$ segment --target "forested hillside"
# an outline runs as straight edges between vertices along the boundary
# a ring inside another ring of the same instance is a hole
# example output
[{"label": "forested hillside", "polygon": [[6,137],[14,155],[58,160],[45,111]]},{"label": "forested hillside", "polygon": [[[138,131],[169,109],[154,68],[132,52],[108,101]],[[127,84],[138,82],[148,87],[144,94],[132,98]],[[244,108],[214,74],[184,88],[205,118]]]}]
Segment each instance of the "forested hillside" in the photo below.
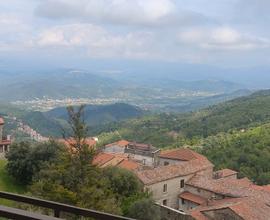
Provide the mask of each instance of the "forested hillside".
[{"label": "forested hillside", "polygon": [[[6,133],[11,133],[16,129],[17,125],[14,120],[15,116],[17,119],[17,123],[20,119],[24,124],[29,125],[29,126],[44,136],[58,137],[62,136],[62,131],[68,127],[68,118],[67,111],[66,107],[56,108],[50,111],[46,112],[23,110],[14,105],[10,104],[0,104],[0,116],[4,116],[6,121],[5,130]],[[114,103],[116,104],[100,105],[86,105],[85,108],[84,119],[87,125],[92,127],[99,126],[118,121],[119,123],[123,120],[141,117],[142,116],[147,113],[147,112],[135,106],[123,103]]]},{"label": "forested hillside", "polygon": [[186,143],[196,143],[202,138],[217,134],[220,132],[227,132],[234,129],[239,130],[265,123],[270,120],[270,90],[267,90],[258,92],[246,97],[239,98],[198,111],[184,114],[163,114],[148,116],[141,119],[135,119],[113,124],[92,131],[96,134],[103,132],[102,136],[116,138],[115,135],[122,138],[144,142],[151,143],[159,147],[177,146]]},{"label": "forested hillside", "polygon": [[255,93],[247,97],[240,98],[227,102],[196,112],[184,114],[164,114],[148,116],[141,119],[135,119],[116,124],[111,124],[111,127],[106,126],[107,132],[103,132],[100,136],[100,140],[104,143],[123,138],[129,140],[134,140],[139,142],[150,143],[161,148],[166,147],[170,148],[182,146],[186,144],[190,145],[208,157],[215,165],[216,169],[229,168],[239,171],[240,176],[248,177],[259,184],[270,184],[270,133],[270,90]]},{"label": "forested hillside", "polygon": [[245,176],[250,178],[259,184],[269,184],[270,182],[270,123],[249,129],[245,132],[244,130],[230,134],[228,133],[221,133],[215,136],[208,137],[208,138],[202,141],[202,153],[206,155],[216,166],[217,169],[222,168],[230,168],[239,171],[241,176]]}]

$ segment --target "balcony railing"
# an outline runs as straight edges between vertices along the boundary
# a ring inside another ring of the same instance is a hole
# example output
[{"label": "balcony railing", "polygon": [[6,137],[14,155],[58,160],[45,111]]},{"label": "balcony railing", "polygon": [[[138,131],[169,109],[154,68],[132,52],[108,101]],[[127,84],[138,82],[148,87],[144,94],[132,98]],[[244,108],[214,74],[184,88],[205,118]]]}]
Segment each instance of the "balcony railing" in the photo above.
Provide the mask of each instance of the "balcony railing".
[{"label": "balcony railing", "polygon": [[11,219],[30,220],[57,220],[61,219],[59,214],[62,212],[73,214],[77,216],[88,217],[98,220],[135,220],[133,219],[124,217],[110,214],[93,210],[88,209],[80,208],[73,206],[46,200],[10,193],[0,191],[0,198],[23,203],[43,208],[51,209],[54,213],[54,217],[46,215],[39,214],[23,210],[15,208],[12,208],[4,206],[0,206],[0,217],[3,217]]}]

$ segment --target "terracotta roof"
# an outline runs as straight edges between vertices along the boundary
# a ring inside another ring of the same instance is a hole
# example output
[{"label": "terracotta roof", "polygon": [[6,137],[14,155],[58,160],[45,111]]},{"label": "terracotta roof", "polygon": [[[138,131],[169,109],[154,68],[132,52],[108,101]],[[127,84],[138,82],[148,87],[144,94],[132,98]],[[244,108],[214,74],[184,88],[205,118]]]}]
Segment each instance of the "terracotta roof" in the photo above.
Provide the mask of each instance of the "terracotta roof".
[{"label": "terracotta roof", "polygon": [[130,142],[125,140],[121,140],[110,144],[107,144],[106,147],[117,146],[123,147],[123,148],[129,144]]},{"label": "terracotta roof", "polygon": [[133,149],[145,151],[153,151],[151,152],[158,150],[157,148],[149,144],[144,144],[135,142],[131,142],[128,144],[128,148]]},{"label": "terracotta roof", "polygon": [[4,123],[5,123],[3,118],[1,116],[0,119],[0,125],[4,125]]},{"label": "terracotta roof", "polygon": [[0,145],[10,145],[11,144],[11,140],[2,140],[1,142],[0,140]]},{"label": "terracotta roof", "polygon": [[[250,197],[256,200],[259,200],[270,205],[270,192],[268,191],[263,187],[258,188],[258,186],[254,185],[251,181],[246,178],[240,179],[231,179],[223,178],[215,180],[213,179],[211,180],[206,178],[202,176],[196,175],[188,181],[187,180],[186,185],[190,185],[194,187],[204,189],[213,192],[217,194],[223,195],[231,197]],[[267,186],[266,189],[268,188]]]},{"label": "terracotta roof", "polygon": [[213,174],[216,175],[220,178],[224,178],[234,175],[235,175],[239,172],[229,169],[224,169],[217,171]]},{"label": "terracotta roof", "polygon": [[[58,139],[58,141],[66,146],[71,152],[75,152],[76,151],[74,147],[70,145],[75,144],[75,140],[71,138],[67,138],[69,139]],[[90,138],[87,138],[84,140],[87,145],[89,145],[90,148],[93,148],[96,144],[96,140],[93,140],[95,139],[88,137]]]},{"label": "terracotta roof", "polygon": [[208,161],[207,159],[203,160],[196,159],[196,160],[187,161],[179,164],[175,164],[166,166],[158,167],[148,170],[138,171],[136,174],[141,181],[145,184],[147,185],[155,183],[174,178],[187,175],[196,173],[196,172],[204,170],[210,167],[213,167],[213,164]]},{"label": "terracotta roof", "polygon": [[114,158],[114,155],[106,153],[99,153],[99,154],[95,156],[92,163],[95,165],[100,166],[105,165],[103,164],[107,163]]},{"label": "terracotta roof", "polygon": [[228,209],[232,210],[235,215],[245,220],[264,220],[269,219],[270,207],[261,201],[253,198],[249,198],[246,197],[242,198],[232,198],[219,200],[209,201],[209,203],[205,206],[200,206],[194,210],[190,213],[192,217],[193,217],[197,220],[202,220],[201,216],[203,216],[207,218],[204,214],[206,214],[210,211],[215,211],[213,212],[223,209]]},{"label": "terracotta roof", "polygon": [[196,159],[205,159],[205,157],[200,154],[199,154],[192,150],[187,148],[180,148],[171,150],[163,151],[162,151],[159,156],[161,158],[171,159],[175,160],[188,161]]},{"label": "terracotta roof", "polygon": [[142,165],[133,160],[130,160],[128,154],[122,153],[100,153],[96,155],[93,161],[93,164],[103,168],[110,166],[115,166],[132,171],[135,170],[141,166]]},{"label": "terracotta roof", "polygon": [[180,194],[179,197],[186,200],[190,201],[199,205],[207,204],[206,203],[207,201],[208,200],[200,196],[193,194],[189,192],[184,192]]},{"label": "terracotta roof", "polygon": [[132,171],[138,169],[141,165],[138,163],[134,161],[130,160],[123,160],[119,165],[118,163],[118,167]]},{"label": "terracotta roof", "polygon": [[241,189],[245,189],[253,184],[251,181],[246,178],[240,179],[222,179],[224,178],[218,179],[209,179],[205,177],[200,175],[197,175],[193,177],[187,182],[186,181],[186,185],[190,185],[194,187],[203,189],[219,194],[230,196],[240,196],[241,190]]}]

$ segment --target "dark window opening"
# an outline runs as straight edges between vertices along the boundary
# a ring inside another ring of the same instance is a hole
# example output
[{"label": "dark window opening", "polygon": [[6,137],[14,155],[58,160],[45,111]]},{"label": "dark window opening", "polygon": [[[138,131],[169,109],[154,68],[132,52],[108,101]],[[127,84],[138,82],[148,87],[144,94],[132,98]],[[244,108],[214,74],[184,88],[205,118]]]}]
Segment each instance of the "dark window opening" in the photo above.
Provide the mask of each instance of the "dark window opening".
[{"label": "dark window opening", "polygon": [[166,206],[167,206],[167,200],[165,200],[167,199],[163,200],[163,205]]},{"label": "dark window opening", "polygon": [[167,192],[167,184],[164,184],[163,187],[163,192]]},{"label": "dark window opening", "polygon": [[185,184],[184,180],[181,180],[180,183],[180,187],[183,188],[184,188]]},{"label": "dark window opening", "polygon": [[186,204],[185,203],[185,200],[183,198],[182,200],[182,205]]}]

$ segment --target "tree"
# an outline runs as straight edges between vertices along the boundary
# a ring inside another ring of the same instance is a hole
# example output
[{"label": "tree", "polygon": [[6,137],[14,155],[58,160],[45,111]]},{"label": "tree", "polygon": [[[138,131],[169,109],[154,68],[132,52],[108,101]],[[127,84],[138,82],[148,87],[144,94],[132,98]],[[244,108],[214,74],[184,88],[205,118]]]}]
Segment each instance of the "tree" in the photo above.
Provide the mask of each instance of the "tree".
[{"label": "tree", "polygon": [[92,165],[92,160],[95,153],[94,149],[88,145],[86,141],[87,136],[87,127],[84,122],[83,117],[83,105],[76,110],[72,107],[68,107],[69,122],[71,129],[71,134],[64,133],[64,137],[67,143],[67,150],[58,156],[57,160],[53,163],[47,163],[46,168],[41,170],[35,177],[34,183],[30,189],[33,195],[51,200],[103,211],[109,212],[117,214],[121,214],[118,202],[114,194],[110,188],[109,179],[104,176],[102,170]]},{"label": "tree", "polygon": [[39,144],[31,144],[27,142],[16,143],[10,146],[10,150],[6,156],[8,160],[7,167],[6,167],[9,174],[13,177],[20,183],[26,185],[31,183],[33,176],[40,171],[46,161],[47,162],[52,161],[56,159],[58,154],[62,151],[63,147],[62,145],[52,140],[48,142]]},{"label": "tree", "polygon": [[154,220],[152,219],[159,220],[161,215],[161,214],[159,210],[154,203],[154,201],[150,199],[143,199],[133,203],[128,212],[128,216],[132,218],[143,220]]},{"label": "tree", "polygon": [[32,194],[36,196],[55,201],[61,202],[92,209],[118,214],[127,214],[129,209],[133,203],[149,196],[143,192],[143,187],[135,176],[131,173],[125,170],[114,168],[102,169],[91,164],[96,151],[92,147],[88,146],[86,141],[87,129],[83,119],[83,106],[76,109],[69,107],[68,110],[71,134],[65,133],[64,137],[68,145],[65,151],[58,155],[57,159],[52,163],[46,163],[43,168],[39,173],[35,175],[33,183],[30,189]]},{"label": "tree", "polygon": [[136,176],[132,173],[130,171],[126,170],[116,167],[109,167],[104,170],[104,176],[105,176],[109,179],[110,187],[114,193],[118,195],[120,199],[129,197],[137,194],[143,192],[143,187]]}]

